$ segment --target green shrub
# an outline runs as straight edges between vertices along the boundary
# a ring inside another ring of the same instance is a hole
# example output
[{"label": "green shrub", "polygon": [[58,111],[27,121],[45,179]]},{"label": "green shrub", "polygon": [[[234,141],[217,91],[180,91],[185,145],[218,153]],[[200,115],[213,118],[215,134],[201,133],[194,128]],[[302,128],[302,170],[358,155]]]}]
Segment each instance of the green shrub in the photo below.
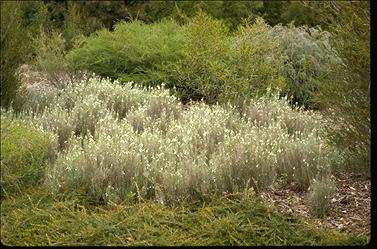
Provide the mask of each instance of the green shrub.
[{"label": "green shrub", "polygon": [[324,178],[324,179],[318,181],[314,181],[311,185],[310,187],[311,189],[309,193],[309,204],[310,212],[316,216],[323,218],[324,216],[329,215],[329,214],[331,210],[331,201],[332,197],[336,190],[336,186],[335,183],[328,178]]},{"label": "green shrub", "polygon": [[54,138],[53,138],[52,134],[42,132],[35,128],[28,127],[25,123],[19,120],[12,120],[11,118],[1,115],[1,181],[0,185],[1,189],[1,196],[7,195],[42,182],[45,176],[45,171],[49,161],[53,160],[55,156]]},{"label": "green shrub", "polygon": [[237,31],[232,38],[232,48],[230,56],[230,67],[232,71],[232,76],[228,84],[222,93],[222,102],[228,99],[235,100],[249,99],[263,95],[272,90],[282,90],[285,86],[285,81],[283,76],[284,66],[282,58],[278,56],[281,51],[278,43],[270,37],[265,35],[270,31],[271,27],[265,23],[262,18],[257,18],[253,24],[246,20],[239,25]]},{"label": "green shrub", "polygon": [[116,24],[113,32],[103,29],[98,31],[87,38],[83,38],[79,41],[77,46],[68,54],[68,58],[74,69],[86,69],[102,76],[109,77],[113,79],[118,78],[124,81],[133,81],[145,85],[155,85],[166,81],[169,69],[167,65],[169,62],[177,60],[181,55],[182,51],[183,37],[181,31],[181,27],[173,21],[165,20],[160,22],[147,25],[140,21],[126,22],[122,21]]},{"label": "green shrub", "polygon": [[328,122],[329,137],[332,143],[336,145],[342,153],[342,157],[344,162],[338,169],[341,171],[348,171],[359,174],[370,176],[371,160],[371,89],[371,57],[370,48],[371,44],[370,19],[370,2],[366,1],[360,2],[345,2],[323,3],[316,3],[320,6],[311,3],[313,8],[320,12],[322,21],[328,24],[330,31],[334,34],[332,38],[333,46],[337,48],[345,64],[342,75],[328,84],[322,87],[317,100],[321,102],[326,114]]},{"label": "green shrub", "polygon": [[[47,183],[51,190],[57,191],[75,189],[97,201],[116,201],[140,199],[150,199],[169,204],[189,199],[205,199],[210,196],[226,192],[231,193],[241,191],[253,185],[258,188],[274,185],[277,180],[283,177],[296,184],[305,191],[312,180],[326,176],[329,172],[329,161],[334,154],[331,147],[324,145],[324,133],[321,123],[321,116],[313,112],[305,112],[299,109],[292,110],[285,99],[279,99],[276,94],[259,98],[245,103],[241,112],[234,106],[207,105],[203,103],[191,103],[186,111],[181,111],[182,105],[164,89],[140,89],[126,84],[93,78],[86,82],[82,82],[54,92],[53,101],[41,112],[24,111],[21,116],[26,121],[57,134],[62,149],[54,165],[49,168]],[[41,102],[45,103],[45,97],[41,95]]]},{"label": "green shrub", "polygon": [[292,23],[287,26],[277,25],[272,28],[266,35],[279,44],[280,50],[277,51],[284,62],[284,76],[287,87],[283,93],[292,98],[291,103],[301,105],[311,108],[318,108],[320,103],[314,101],[315,94],[319,91],[324,84],[330,84],[339,76],[340,68],[342,65],[342,61],[337,51],[331,46],[330,39],[330,33],[322,30],[318,27],[309,28],[305,26],[299,27],[295,27]]},{"label": "green shrub", "polygon": [[14,1],[3,1],[0,3],[1,9],[1,71],[1,107],[8,107],[16,95],[17,90],[20,86],[20,82],[17,73],[18,66],[24,61],[26,42],[24,35],[24,31],[21,25],[21,3]]},{"label": "green shrub", "polygon": [[[49,32],[55,29],[54,21],[50,19],[51,17],[51,12],[47,4],[43,2],[39,1],[22,1],[21,5],[22,11],[22,25],[27,32],[27,36],[30,40],[34,39],[36,35],[42,30],[45,32]],[[32,54],[34,53],[33,48],[31,43],[29,48]]]},{"label": "green shrub", "polygon": [[68,55],[69,62],[76,69],[87,69],[105,77],[116,78],[124,82],[131,81],[145,85],[157,85],[165,82],[170,89],[174,88],[177,95],[183,101],[203,99],[209,103],[233,101],[251,97],[262,94],[268,88],[284,88],[283,67],[281,58],[276,56],[278,47],[278,43],[261,35],[269,31],[270,27],[260,19],[253,25],[247,22],[243,24],[235,35],[230,35],[226,26],[220,21],[211,18],[201,11],[188,24],[182,27],[172,21],[164,21],[147,25],[139,21],[117,23],[113,32],[101,30],[87,38],[83,38],[78,44]]},{"label": "green shrub", "polygon": [[184,31],[186,38],[186,42],[183,50],[184,57],[177,63],[172,73],[172,81],[176,87],[176,91],[181,100],[186,101],[190,99],[198,100],[203,99],[208,103],[235,101],[242,102],[242,100],[262,94],[268,88],[280,88],[285,85],[282,75],[282,61],[274,55],[277,54],[278,44],[271,39],[260,35],[267,32],[270,28],[262,19],[258,19],[255,24],[245,22],[240,26],[235,34],[231,35],[226,27],[221,21],[213,19],[201,12],[184,27]]},{"label": "green shrub", "polygon": [[87,36],[102,27],[101,21],[94,17],[89,16],[88,12],[84,9],[80,9],[77,5],[77,3],[71,2],[67,2],[68,6],[64,14],[64,20],[62,32],[63,37],[66,41],[65,46],[65,50],[68,51],[73,48],[75,41],[81,36]]},{"label": "green shrub", "polygon": [[191,99],[198,100],[203,99],[209,103],[215,103],[224,86],[229,79],[232,72],[228,67],[228,58],[230,51],[230,40],[228,36],[228,29],[221,21],[213,19],[201,12],[195,17],[184,28],[185,42],[183,50],[183,57],[173,69],[173,82],[176,87],[179,98],[185,102]]},{"label": "green shrub", "polygon": [[49,82],[49,83],[58,88],[61,88],[67,85],[70,81],[69,77],[65,76],[68,71],[68,65],[65,59],[65,40],[59,32],[53,31],[46,33],[42,30],[40,30],[40,34],[33,40],[34,44],[35,56],[33,60],[32,65],[41,73],[45,75]]}]

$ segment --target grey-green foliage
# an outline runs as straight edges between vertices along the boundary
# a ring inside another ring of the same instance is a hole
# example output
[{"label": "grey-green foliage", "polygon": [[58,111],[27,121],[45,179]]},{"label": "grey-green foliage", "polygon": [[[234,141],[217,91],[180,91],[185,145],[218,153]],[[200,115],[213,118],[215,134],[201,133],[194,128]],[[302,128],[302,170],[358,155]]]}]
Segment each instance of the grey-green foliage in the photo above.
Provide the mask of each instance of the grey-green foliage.
[{"label": "grey-green foliage", "polygon": [[279,99],[276,94],[259,98],[244,104],[241,113],[233,106],[206,105],[202,103],[193,104],[184,112],[180,103],[164,89],[138,89],[129,83],[122,85],[117,81],[113,82],[93,78],[86,82],[82,82],[64,89],[51,92],[46,96],[40,94],[41,105],[46,107],[38,109],[38,95],[34,95],[34,107],[21,113],[22,119],[57,134],[60,147],[58,157],[55,163],[47,172],[48,178],[47,182],[52,190],[65,190],[75,188],[96,200],[119,201],[132,198],[151,199],[166,203],[172,203],[189,198],[205,198],[209,195],[241,191],[251,186],[264,187],[274,185],[278,179],[285,176],[287,183],[294,182],[303,190],[307,189],[313,179],[319,179],[329,174],[333,148],[324,144],[324,133],[321,123],[321,116],[313,112],[304,112],[300,110],[292,110],[285,99]]},{"label": "grey-green foliage", "polygon": [[296,101],[300,105],[313,108],[317,107],[318,103],[313,102],[313,98],[323,84],[330,84],[335,78],[339,76],[339,70],[342,65],[342,61],[336,50],[331,46],[330,39],[331,34],[327,31],[323,31],[318,27],[309,28],[305,26],[295,27],[292,23],[286,26],[276,25],[266,35],[279,43],[281,50],[277,50],[284,62],[284,76],[287,87],[285,91],[292,99],[294,105]]},{"label": "grey-green foliage", "polygon": [[169,70],[168,64],[181,56],[183,41],[183,37],[181,31],[181,27],[173,21],[168,20],[164,20],[160,22],[147,25],[140,21],[126,22],[122,21],[116,24],[112,33],[104,28],[86,38],[82,38],[74,49],[68,54],[68,58],[75,69],[87,69],[105,77],[118,78],[124,81],[132,81],[146,85],[155,85],[165,81]]}]

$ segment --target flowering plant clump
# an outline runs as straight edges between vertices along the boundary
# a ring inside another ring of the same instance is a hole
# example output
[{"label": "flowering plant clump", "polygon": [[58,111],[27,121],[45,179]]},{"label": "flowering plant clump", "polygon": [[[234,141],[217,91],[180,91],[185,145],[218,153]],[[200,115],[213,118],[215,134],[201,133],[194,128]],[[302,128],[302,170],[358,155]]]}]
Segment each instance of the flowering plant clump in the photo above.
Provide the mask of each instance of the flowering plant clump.
[{"label": "flowering plant clump", "polygon": [[[106,79],[99,79],[95,77],[49,94],[53,100],[40,112],[25,109],[22,116],[25,120],[57,135],[60,146],[56,161],[46,170],[46,182],[55,191],[72,188],[82,191],[96,200],[113,201],[153,199],[161,203],[173,203],[192,198],[204,198],[209,195],[242,191],[251,186],[261,188],[274,185],[283,175],[288,183],[294,183],[302,189],[307,189],[313,179],[321,179],[328,174],[334,153],[333,148],[325,144],[320,115],[298,109],[290,109],[287,99],[279,99],[278,95],[272,94],[244,103],[241,109],[231,105],[207,105],[202,102],[190,103],[186,109],[182,107],[178,100],[162,87],[150,89],[133,87],[131,83],[122,85],[116,81],[112,83]],[[45,104],[45,97],[41,93],[40,100]]]}]

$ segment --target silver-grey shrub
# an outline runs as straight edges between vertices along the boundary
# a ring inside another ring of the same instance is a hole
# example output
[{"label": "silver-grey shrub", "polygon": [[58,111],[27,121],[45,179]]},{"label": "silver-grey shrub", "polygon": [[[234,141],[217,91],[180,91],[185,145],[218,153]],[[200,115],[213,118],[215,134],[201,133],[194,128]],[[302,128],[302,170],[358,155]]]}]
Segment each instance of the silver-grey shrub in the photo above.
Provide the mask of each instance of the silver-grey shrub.
[{"label": "silver-grey shrub", "polygon": [[64,189],[76,189],[84,192],[96,200],[117,201],[135,199],[154,199],[162,203],[174,203],[189,198],[204,198],[209,195],[241,191],[252,184],[259,188],[273,186],[280,178],[285,177],[290,182],[296,183],[301,189],[306,189],[314,179],[320,179],[329,174],[329,167],[335,155],[333,148],[325,144],[320,115],[298,109],[291,109],[286,99],[280,99],[274,94],[260,98],[243,105],[241,113],[233,106],[207,105],[203,103],[191,103],[185,111],[178,100],[163,88],[151,89],[132,87],[131,83],[124,85],[104,79],[93,78],[86,82],[78,83],[56,93],[55,103],[40,113],[25,113],[23,118],[34,124],[57,134],[62,147],[55,163],[48,169],[46,182],[55,192]]},{"label": "silver-grey shrub", "polygon": [[340,68],[343,63],[338,53],[330,42],[331,33],[324,31],[319,27],[313,27],[309,28],[305,26],[295,27],[292,23],[286,26],[280,25],[273,26],[268,32],[260,35],[278,43],[280,49],[276,50],[279,57],[283,59],[284,63],[284,75],[286,86],[286,92],[291,97],[293,102],[308,107],[318,107],[318,103],[315,102],[316,95],[323,84],[331,84],[333,80],[339,77]]}]

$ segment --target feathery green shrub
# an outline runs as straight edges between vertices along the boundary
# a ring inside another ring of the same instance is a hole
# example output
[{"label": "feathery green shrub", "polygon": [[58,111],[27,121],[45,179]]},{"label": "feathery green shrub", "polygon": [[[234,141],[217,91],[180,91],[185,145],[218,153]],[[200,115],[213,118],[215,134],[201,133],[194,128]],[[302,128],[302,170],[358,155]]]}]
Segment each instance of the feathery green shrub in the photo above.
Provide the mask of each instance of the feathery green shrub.
[{"label": "feathery green shrub", "polygon": [[228,36],[228,28],[220,21],[212,18],[200,11],[183,29],[185,37],[185,41],[183,49],[183,57],[172,68],[171,81],[176,88],[177,96],[184,101],[204,99],[207,103],[215,103],[224,86],[228,81],[232,73],[228,66],[229,65],[228,58],[230,51],[231,41]]},{"label": "feathery green shrub", "polygon": [[320,12],[321,21],[328,24],[330,31],[334,34],[331,41],[333,45],[339,52],[345,64],[341,75],[329,84],[323,86],[317,97],[319,101],[322,105],[328,121],[328,125],[329,137],[332,143],[336,145],[342,153],[341,156],[345,162],[336,170],[342,172],[347,171],[360,175],[370,176],[371,170],[371,76],[371,26],[370,1],[361,1],[359,2],[310,3],[313,9]]},{"label": "feathery green shrub", "polygon": [[82,69],[86,69],[104,77],[117,78],[125,82],[132,81],[145,85],[156,85],[165,81],[168,74],[169,67],[168,64],[180,57],[182,52],[183,38],[180,25],[170,20],[164,20],[160,22],[151,24],[145,24],[140,21],[126,22],[122,21],[115,24],[113,33],[103,28],[90,36],[79,39],[77,46],[70,51],[67,57],[74,70]]},{"label": "feathery green shrub", "polygon": [[203,99],[208,103],[225,102],[230,100],[238,103],[245,99],[249,99],[262,94],[269,88],[281,88],[284,86],[283,69],[283,64],[279,57],[275,56],[278,52],[278,43],[267,37],[262,35],[267,32],[271,28],[261,19],[257,19],[256,23],[252,24],[246,21],[242,23],[234,34],[230,34],[226,26],[219,20],[214,19],[208,16],[204,12],[200,12],[183,28],[186,40],[183,50],[184,57],[173,68],[171,81],[176,88],[176,92],[180,99],[186,101],[190,99],[198,100]]},{"label": "feathery green shrub", "polygon": [[53,133],[45,133],[34,127],[31,127],[21,120],[12,119],[11,117],[1,115],[1,180],[0,184],[1,192],[1,197],[19,191],[37,184],[43,182],[45,175],[45,171],[48,164],[54,160],[56,150]]},{"label": "feathery green shrub", "polygon": [[49,82],[49,83],[58,88],[62,88],[70,82],[68,78],[68,82],[64,82],[64,76],[68,71],[68,64],[65,58],[66,51],[65,50],[65,40],[60,33],[55,31],[47,32],[40,30],[40,34],[33,39],[35,55],[32,61],[32,65],[34,66],[36,70],[45,75]]}]

